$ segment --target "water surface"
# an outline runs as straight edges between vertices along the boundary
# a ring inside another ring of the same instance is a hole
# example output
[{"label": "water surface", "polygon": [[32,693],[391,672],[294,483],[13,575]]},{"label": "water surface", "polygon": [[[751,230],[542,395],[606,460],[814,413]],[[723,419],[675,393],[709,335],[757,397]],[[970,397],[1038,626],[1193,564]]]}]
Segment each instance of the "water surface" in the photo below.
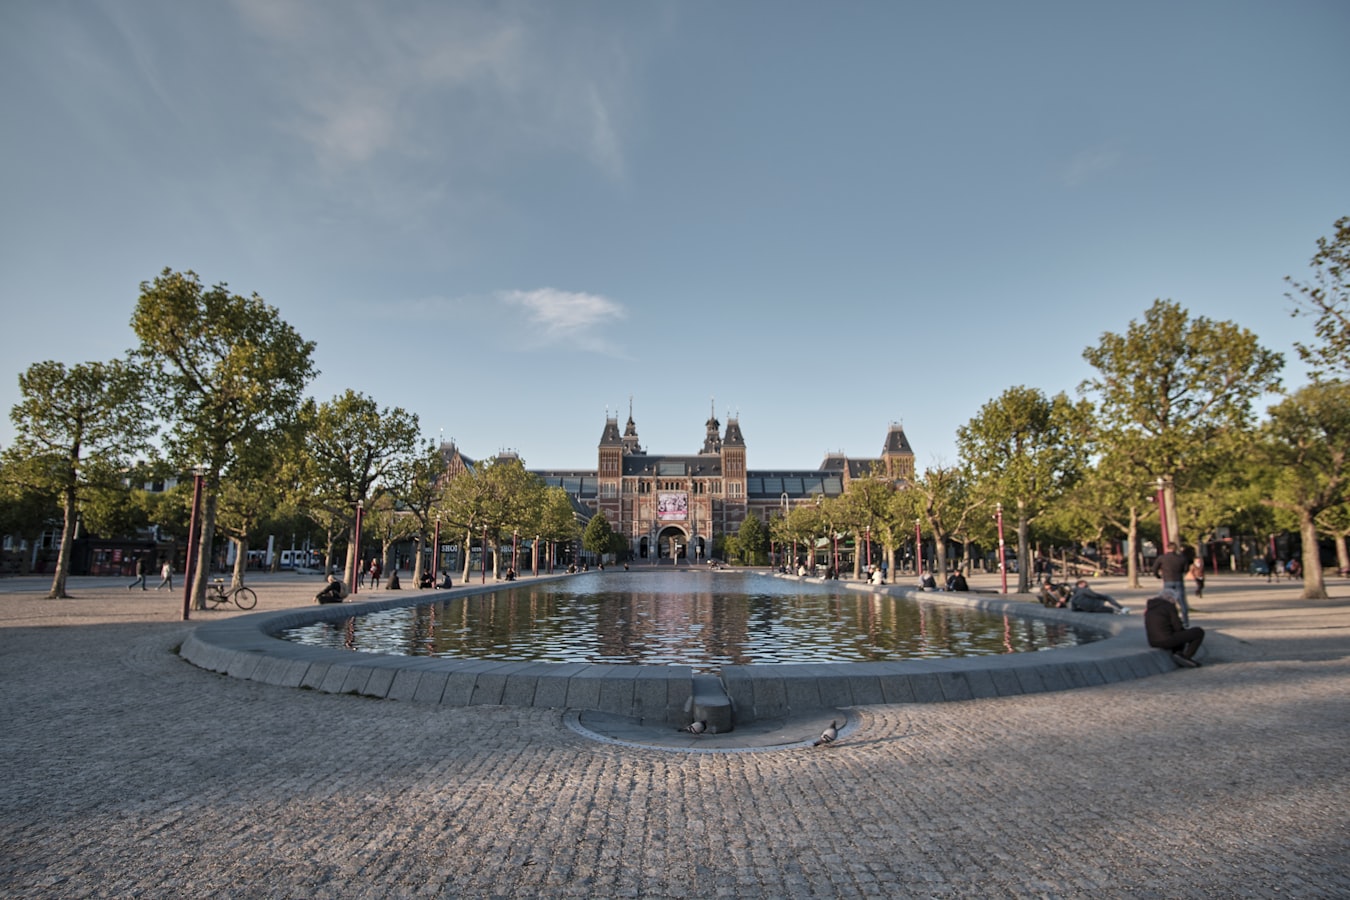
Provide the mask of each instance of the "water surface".
[{"label": "water surface", "polygon": [[391,655],[502,660],[692,666],[697,672],[717,672],[724,665],[849,662],[960,657],[1036,651],[1088,642],[1100,636],[1061,624],[936,603],[839,590],[831,583],[800,582],[738,572],[623,572],[607,571],[416,606],[403,607],[288,630],[280,636],[299,643]]}]

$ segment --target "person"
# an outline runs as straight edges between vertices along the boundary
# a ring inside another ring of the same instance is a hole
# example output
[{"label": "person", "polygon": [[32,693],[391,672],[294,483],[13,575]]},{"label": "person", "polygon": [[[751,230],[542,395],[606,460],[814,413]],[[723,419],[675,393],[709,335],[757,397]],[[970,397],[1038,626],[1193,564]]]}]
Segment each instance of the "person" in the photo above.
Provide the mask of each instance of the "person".
[{"label": "person", "polygon": [[1069,592],[1066,586],[1056,585],[1048,577],[1044,582],[1038,597],[1039,601],[1045,606],[1051,608],[1064,608],[1068,603]]},{"label": "person", "polygon": [[1195,585],[1195,594],[1198,599],[1203,597],[1203,591],[1205,583],[1205,568],[1202,560],[1197,557],[1191,565],[1189,573]]},{"label": "person", "polygon": [[161,568],[161,581],[157,587],[157,591],[167,586],[171,591],[173,588],[172,580],[173,570],[173,564],[171,560],[166,559]]},{"label": "person", "polygon": [[396,566],[391,572],[387,582],[386,590],[400,590],[401,586]]},{"label": "person", "polygon": [[442,574],[442,579],[437,586],[440,589],[447,589],[452,587],[452,580],[448,571],[444,571]]},{"label": "person", "polygon": [[128,587],[129,591],[139,584],[142,590],[148,590],[146,583],[146,564],[144,556],[136,558],[134,569],[135,579]]},{"label": "person", "polygon": [[881,567],[874,567],[871,572],[870,579],[870,583],[874,585],[879,585],[884,584]]},{"label": "person", "polygon": [[1128,613],[1129,609],[1121,604],[1111,597],[1092,590],[1084,579],[1079,579],[1069,599],[1069,605],[1073,610],[1094,613]]},{"label": "person", "polygon": [[937,588],[935,578],[931,572],[927,572],[922,575],[920,579],[920,589],[927,591],[935,591]]},{"label": "person", "polygon": [[335,575],[329,574],[327,577],[327,584],[315,597],[316,602],[321,604],[328,603],[338,603],[342,602],[344,590],[343,589],[343,584]]},{"label": "person", "polygon": [[962,572],[958,569],[953,572],[947,579],[946,590],[952,592],[968,592],[969,588],[968,583]]},{"label": "person", "polygon": [[1178,597],[1169,589],[1163,589],[1160,594],[1147,602],[1144,619],[1147,639],[1150,646],[1171,651],[1172,658],[1179,667],[1196,668],[1202,664],[1193,658],[1203,642],[1204,631],[1201,627],[1184,627],[1179,611]]},{"label": "person", "polygon": [[1189,612],[1185,594],[1185,577],[1190,566],[1188,561],[1180,552],[1176,542],[1169,542],[1167,552],[1157,558],[1153,572],[1162,579],[1162,587],[1173,591],[1178,599],[1182,613],[1183,624],[1189,625]]},{"label": "person", "polygon": [[380,585],[380,580],[382,572],[382,564],[378,557],[371,559],[369,568],[369,572],[373,589],[378,589]]},{"label": "person", "polygon": [[357,587],[360,588],[365,586],[365,580],[369,565],[365,559],[359,561],[355,575]]},{"label": "person", "polygon": [[505,579],[509,582],[515,581],[517,577],[514,567],[508,567],[508,568],[505,574]]}]

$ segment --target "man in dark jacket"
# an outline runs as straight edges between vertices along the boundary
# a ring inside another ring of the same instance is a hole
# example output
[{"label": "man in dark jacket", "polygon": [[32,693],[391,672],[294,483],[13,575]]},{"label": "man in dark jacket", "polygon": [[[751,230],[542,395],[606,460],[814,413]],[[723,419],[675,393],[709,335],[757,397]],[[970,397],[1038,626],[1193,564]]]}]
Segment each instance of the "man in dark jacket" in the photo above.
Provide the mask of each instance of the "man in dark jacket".
[{"label": "man in dark jacket", "polygon": [[1178,666],[1190,668],[1200,667],[1200,663],[1193,658],[1204,640],[1204,630],[1199,627],[1185,627],[1178,610],[1178,598],[1172,590],[1164,589],[1160,595],[1148,600],[1144,617],[1145,626],[1148,642],[1153,647],[1172,651],[1172,657]]},{"label": "man in dark jacket", "polygon": [[1154,567],[1154,573],[1162,579],[1163,589],[1173,591],[1180,606],[1181,619],[1184,625],[1189,625],[1189,612],[1185,594],[1185,578],[1190,565],[1185,556],[1180,553],[1178,545],[1173,541],[1168,544],[1167,552],[1158,557]]}]

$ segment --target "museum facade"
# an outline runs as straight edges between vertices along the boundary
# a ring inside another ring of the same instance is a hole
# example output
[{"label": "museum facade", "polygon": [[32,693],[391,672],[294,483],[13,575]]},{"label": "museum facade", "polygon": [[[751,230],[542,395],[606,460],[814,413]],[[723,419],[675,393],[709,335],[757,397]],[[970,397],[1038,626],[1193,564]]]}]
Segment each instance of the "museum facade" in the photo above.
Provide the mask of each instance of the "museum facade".
[{"label": "museum facade", "polygon": [[[596,468],[580,470],[530,470],[550,486],[561,487],[587,514],[603,513],[613,529],[627,538],[634,559],[685,558],[692,562],[706,560],[714,537],[736,533],[747,517],[753,515],[767,523],[771,514],[784,514],[793,508],[843,494],[852,480],[878,474],[901,484],[914,478],[914,455],[901,424],[890,424],[879,458],[854,458],[831,452],[815,470],[750,470],[747,445],[737,418],[729,418],[724,431],[714,412],[706,422],[702,448],[694,454],[652,454],[642,448],[631,411],[622,433],[616,416],[608,416],[599,442]],[[475,465],[452,445],[443,448],[450,470]]]}]

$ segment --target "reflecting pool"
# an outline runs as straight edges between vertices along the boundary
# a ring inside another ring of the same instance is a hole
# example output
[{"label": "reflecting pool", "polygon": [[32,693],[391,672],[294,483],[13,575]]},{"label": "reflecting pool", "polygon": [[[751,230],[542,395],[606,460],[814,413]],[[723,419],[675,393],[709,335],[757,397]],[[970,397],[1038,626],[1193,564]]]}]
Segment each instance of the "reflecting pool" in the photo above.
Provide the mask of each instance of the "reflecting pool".
[{"label": "reflecting pool", "polygon": [[502,660],[690,666],[700,673],[716,673],[724,665],[854,662],[991,655],[1035,651],[1090,642],[1102,635],[1059,623],[1002,615],[953,605],[842,590],[829,583],[801,582],[739,572],[625,572],[606,571],[415,606],[408,606],[286,630],[281,638],[309,645],[391,655]]}]

